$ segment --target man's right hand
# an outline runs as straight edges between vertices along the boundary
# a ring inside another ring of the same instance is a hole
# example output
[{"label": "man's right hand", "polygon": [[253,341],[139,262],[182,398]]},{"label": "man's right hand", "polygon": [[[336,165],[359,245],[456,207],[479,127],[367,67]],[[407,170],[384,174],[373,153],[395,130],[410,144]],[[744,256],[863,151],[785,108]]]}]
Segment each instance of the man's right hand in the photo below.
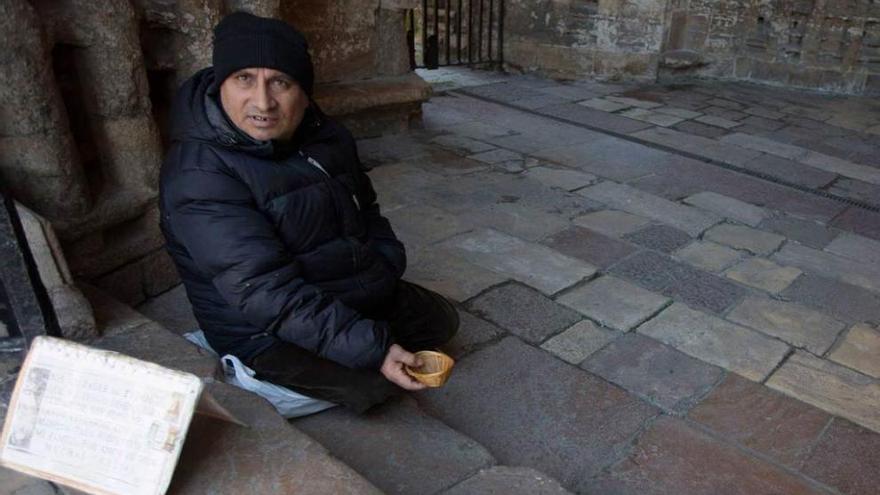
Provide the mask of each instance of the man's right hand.
[{"label": "man's right hand", "polygon": [[404,389],[412,391],[422,390],[428,387],[413,378],[405,372],[404,365],[414,368],[418,368],[421,364],[414,354],[407,351],[397,344],[392,344],[389,348],[388,352],[380,369],[380,371],[388,380]]}]

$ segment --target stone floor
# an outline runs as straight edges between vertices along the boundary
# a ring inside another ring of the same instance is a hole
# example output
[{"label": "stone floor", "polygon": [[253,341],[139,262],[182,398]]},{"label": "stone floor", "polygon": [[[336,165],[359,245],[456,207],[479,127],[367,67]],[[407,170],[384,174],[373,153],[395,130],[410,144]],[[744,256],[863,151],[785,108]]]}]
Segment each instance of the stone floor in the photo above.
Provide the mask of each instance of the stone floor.
[{"label": "stone floor", "polygon": [[[409,248],[408,278],[458,301],[464,324],[449,349],[459,360],[448,386],[391,403],[362,418],[336,409],[292,422],[386,493],[457,493],[724,494],[875,494],[880,481],[880,101],[739,84],[707,83],[673,86],[576,83],[448,69],[424,74],[438,91],[424,107],[424,129],[359,142],[386,216]],[[179,332],[195,326],[180,287],[139,308]]]}]

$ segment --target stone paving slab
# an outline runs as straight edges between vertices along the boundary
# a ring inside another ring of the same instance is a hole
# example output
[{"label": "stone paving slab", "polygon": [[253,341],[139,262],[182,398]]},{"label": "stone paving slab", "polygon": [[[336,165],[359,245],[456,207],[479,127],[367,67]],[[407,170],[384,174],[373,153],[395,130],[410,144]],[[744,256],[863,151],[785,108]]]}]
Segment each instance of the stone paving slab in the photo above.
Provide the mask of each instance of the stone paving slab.
[{"label": "stone paving slab", "polygon": [[832,414],[841,416],[876,432],[880,432],[880,382],[867,376],[860,374],[829,361],[818,358],[804,351],[797,351],[767,381],[768,386],[827,411]]},{"label": "stone paving slab", "polygon": [[579,105],[606,112],[613,112],[631,107],[631,105],[620,103],[603,98],[594,98],[578,102]]},{"label": "stone paving slab", "polygon": [[568,103],[541,108],[537,112],[576,124],[584,125],[602,129],[608,131],[620,133],[629,133],[650,127],[651,124],[638,121],[573,103]]},{"label": "stone paving slab", "polygon": [[571,493],[565,489],[555,480],[534,469],[521,467],[497,466],[480,471],[472,477],[445,491],[440,495],[562,495]]},{"label": "stone paving slab", "polygon": [[575,224],[600,233],[614,237],[620,237],[626,234],[637,231],[651,223],[647,218],[616,210],[602,210],[577,217],[572,220]]},{"label": "stone paving slab", "polygon": [[742,375],[756,382],[764,380],[787,354],[789,350],[787,345],[741,326],[691,309],[683,304],[675,303],[655,317],[638,328],[639,333],[652,337],[696,358]]},{"label": "stone paving slab", "polygon": [[578,311],[604,326],[625,332],[630,330],[649,318],[668,303],[669,299],[612,276],[603,276],[560,297],[559,302]]},{"label": "stone paving slab", "polygon": [[724,136],[730,132],[726,129],[708,125],[689,120],[680,123],[674,126],[675,130],[707,138],[714,139]]},{"label": "stone paving slab", "polygon": [[562,230],[568,226],[568,221],[563,215],[549,213],[540,210],[511,197],[506,202],[504,198],[499,202],[475,207],[470,210],[459,213],[460,224],[468,223],[494,229],[528,241],[537,241]]},{"label": "stone paving slab", "polygon": [[876,240],[880,240],[880,213],[877,213],[855,207],[850,207],[834,219],[831,223],[832,226],[843,230],[847,230]]},{"label": "stone paving slab", "polygon": [[803,479],[769,463],[748,455],[735,447],[688,425],[685,421],[671,417],[665,417],[658,420],[640,439],[628,458],[591,482],[586,493],[632,495],[644,494],[733,495],[778,494],[795,495],[828,493]]},{"label": "stone paving slab", "polygon": [[778,252],[773,255],[772,259],[780,264],[798,267],[806,272],[812,272],[826,277],[839,279],[844,282],[862,287],[880,294],[880,268],[865,264],[829,253],[790,243],[786,245]]},{"label": "stone paving slab", "polygon": [[454,150],[471,154],[480,153],[494,149],[494,146],[462,135],[452,134],[439,136],[431,140],[432,142]]},{"label": "stone paving slab", "polygon": [[417,249],[471,229],[474,225],[468,222],[466,217],[454,215],[441,209],[426,204],[405,206],[391,211],[384,212],[384,216],[389,220],[395,233],[408,249]]},{"label": "stone paving slab", "polygon": [[594,266],[576,259],[562,255],[544,246],[524,241],[490,229],[485,229],[464,234],[443,242],[443,246],[451,250],[469,262],[514,279],[531,286],[547,294],[552,294],[572,285],[583,279],[593,276],[596,270]]},{"label": "stone paving slab", "polygon": [[775,294],[784,290],[802,273],[799,269],[791,267],[782,267],[763,258],[750,258],[725,271],[725,276],[740,283]]},{"label": "stone paving slab", "polygon": [[825,225],[817,222],[795,218],[788,216],[770,218],[764,221],[758,226],[761,230],[774,232],[812,248],[821,249],[828,245],[839,234],[838,230],[829,228]]},{"label": "stone paving slab", "polygon": [[702,157],[734,165],[741,165],[759,156],[760,152],[744,148],[718,141],[666,128],[652,128],[633,133],[634,137],[653,143],[684,151]]},{"label": "stone paving slab", "polygon": [[680,249],[674,253],[674,257],[698,268],[712,272],[719,272],[730,266],[740,260],[744,254],[731,248],[707,241],[696,241]]},{"label": "stone paving slab", "polygon": [[837,174],[822,170],[791,160],[777,156],[765,154],[743,164],[744,168],[760,172],[784,181],[810,188],[817,189],[827,185],[839,177]]},{"label": "stone paving slab", "polygon": [[490,321],[529,342],[537,344],[569,327],[583,318],[575,312],[558,304],[534,289],[515,283],[508,283],[493,288],[467,303],[467,308],[478,316]]},{"label": "stone paving slab", "polygon": [[880,482],[880,470],[869,467],[880,465],[880,434],[862,428],[845,420],[836,417],[815,448],[813,454],[803,468],[803,472],[816,479],[849,495],[875,495]]},{"label": "stone paving slab", "polygon": [[454,358],[459,359],[485,343],[499,339],[506,334],[503,330],[488,322],[471,314],[463,309],[457,308],[460,320],[460,325],[458,330],[453,339],[442,346],[443,351]]},{"label": "stone paving slab", "polygon": [[683,200],[684,203],[706,210],[722,217],[736,221],[756,228],[769,214],[765,209],[742,201],[709,191],[705,191],[691,196]]},{"label": "stone paving slab", "polygon": [[795,301],[822,311],[842,321],[851,322],[871,321],[880,323],[880,296],[863,288],[845,283],[837,280],[809,274],[805,274],[793,282],[791,286],[780,294],[784,299]]},{"label": "stone paving slab", "polygon": [[582,320],[559,334],[549,339],[541,345],[543,349],[555,355],[566,362],[576,365],[581,363],[588,357],[618,337],[619,333],[600,327],[588,320]]},{"label": "stone paving slab", "polygon": [[826,251],[854,260],[875,265],[880,267],[880,241],[849,233],[842,233],[829,244],[825,248]]},{"label": "stone paving slab", "polygon": [[549,187],[563,189],[568,191],[572,191],[591,184],[598,180],[594,175],[568,169],[552,168],[543,166],[531,168],[526,172],[526,175],[535,179]]},{"label": "stone paving slab", "polygon": [[678,229],[667,225],[658,224],[648,226],[643,229],[624,236],[624,239],[645,248],[660,251],[668,254],[673,252],[679,248],[691,243],[692,239],[688,234]]},{"label": "stone paving slab", "polygon": [[636,253],[613,266],[609,271],[613,275],[628,279],[647,289],[693,306],[719,314],[738,301],[746,294],[746,290],[726,280],[654,252],[646,251]]},{"label": "stone paving slab", "polygon": [[674,157],[668,153],[635,143],[612,137],[604,136],[601,138],[563,147],[548,147],[532,152],[533,156],[574,168],[609,179],[624,182],[655,173],[662,173],[668,164]]},{"label": "stone paving slab", "polygon": [[478,470],[495,464],[492,455],[479,444],[423,412],[412,398],[404,397],[376,407],[363,416],[339,407],[317,414],[294,420],[292,424],[322,444],[335,456],[360,473],[388,494],[412,494],[435,493],[459,482]]},{"label": "stone paving slab", "polygon": [[668,114],[640,108],[632,108],[621,112],[618,114],[626,117],[664,127],[669,127],[684,121],[686,119]]},{"label": "stone paving slab", "polygon": [[688,206],[678,204],[639,190],[629,186],[608,181],[583,189],[577,192],[590,199],[627,212],[664,223],[680,229],[692,236],[698,236],[705,230],[721,221],[721,218]]},{"label": "stone paving slab", "polygon": [[704,239],[729,246],[738,249],[746,250],[754,254],[763,255],[767,255],[773,252],[782,244],[785,239],[783,236],[744,226],[728,224],[723,224],[713,227],[704,234]]},{"label": "stone paving slab", "polygon": [[532,467],[554,477],[565,487],[575,492],[583,491],[589,478],[617,460],[644,423],[658,413],[657,409],[584,371],[553,358],[544,351],[533,348],[511,337],[468,356],[456,365],[455,379],[442,388],[419,394],[418,399],[428,412],[482,444],[503,464]]},{"label": "stone paving slab", "polygon": [[833,417],[819,409],[731,373],[727,375],[723,382],[716,388],[688,414],[688,418],[706,426],[725,438],[768,456],[786,466],[797,470],[813,450],[815,444]]},{"label": "stone paving slab", "polygon": [[853,199],[876,206],[880,206],[880,185],[870,184],[852,179],[840,178],[829,187],[828,191],[834,194]]},{"label": "stone paving slab", "polygon": [[[695,118],[694,121],[704,124],[722,128],[725,129],[730,129],[742,125],[742,123],[719,116],[715,115],[702,115],[702,116]],[[704,112],[712,112],[711,108],[703,109]],[[730,112],[726,113],[730,115]]]},{"label": "stone paving slab", "polygon": [[581,367],[610,381],[656,405],[675,413],[684,413],[718,382],[725,373],[722,369],[702,362],[650,338],[631,332],[621,337],[588,358]]},{"label": "stone paving slab", "polygon": [[489,287],[493,286],[508,280],[507,276],[471,263],[454,253],[447,250],[432,248],[427,248],[421,250],[407,251],[408,263],[404,278],[407,280],[435,291],[453,300],[461,302],[470,299]]},{"label": "stone paving slab", "polygon": [[872,377],[880,379],[880,332],[866,324],[856,324],[848,331],[844,339],[833,352],[829,355],[829,359]]},{"label": "stone paving slab", "polygon": [[582,260],[599,268],[604,269],[635,252],[637,248],[627,243],[578,226],[574,226],[545,238],[541,243],[567,256]]},{"label": "stone paving slab", "polygon": [[729,320],[760,331],[768,335],[776,337],[798,348],[804,348],[817,355],[822,355],[831,347],[846,325],[822,313],[793,303],[749,296],[726,316]]}]

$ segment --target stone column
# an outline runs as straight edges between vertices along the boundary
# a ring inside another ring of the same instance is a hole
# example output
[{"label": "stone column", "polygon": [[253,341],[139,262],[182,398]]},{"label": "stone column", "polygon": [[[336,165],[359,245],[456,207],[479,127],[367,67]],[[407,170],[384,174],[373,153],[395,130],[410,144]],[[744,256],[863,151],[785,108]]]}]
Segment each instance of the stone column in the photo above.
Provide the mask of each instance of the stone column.
[{"label": "stone column", "polygon": [[11,190],[16,199],[55,220],[70,219],[85,213],[91,205],[77,149],[69,128],[67,114],[52,71],[51,49],[46,36],[42,30],[37,12],[25,0],[13,0],[0,3],[0,43],[5,54],[0,59],[0,181]]}]

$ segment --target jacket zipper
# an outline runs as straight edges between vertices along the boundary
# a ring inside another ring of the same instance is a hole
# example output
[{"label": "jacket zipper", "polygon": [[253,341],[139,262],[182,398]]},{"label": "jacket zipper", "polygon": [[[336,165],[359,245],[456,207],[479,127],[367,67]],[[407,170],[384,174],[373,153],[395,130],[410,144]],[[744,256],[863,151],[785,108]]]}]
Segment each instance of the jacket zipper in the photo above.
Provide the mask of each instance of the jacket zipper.
[{"label": "jacket zipper", "polygon": [[[305,157],[308,163],[321,171],[326,177],[331,178],[331,176],[323,166],[316,160],[310,156],[303,154],[305,153],[300,152],[300,155]],[[357,210],[360,211],[361,209],[360,203],[355,194],[351,194],[351,197],[355,205]]]}]

